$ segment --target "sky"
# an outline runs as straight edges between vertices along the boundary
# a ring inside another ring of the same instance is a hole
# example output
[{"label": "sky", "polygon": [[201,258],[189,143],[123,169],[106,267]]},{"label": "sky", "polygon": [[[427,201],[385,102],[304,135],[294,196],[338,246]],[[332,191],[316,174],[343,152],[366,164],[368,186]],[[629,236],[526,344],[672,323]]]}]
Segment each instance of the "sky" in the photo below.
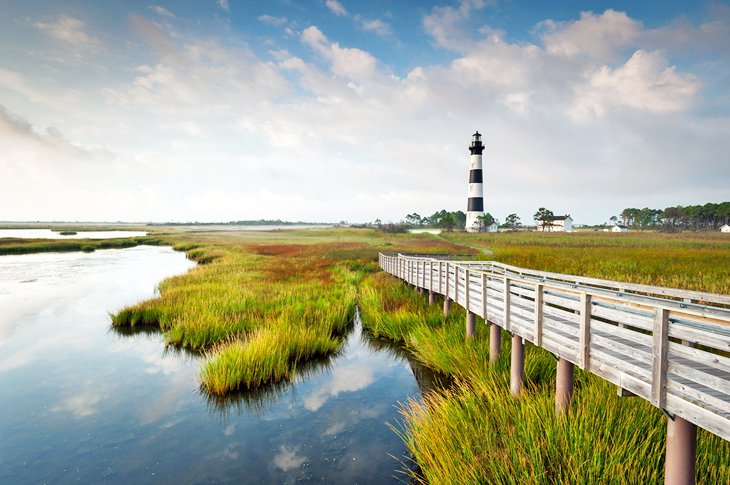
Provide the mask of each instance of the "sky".
[{"label": "sky", "polygon": [[484,209],[500,220],[514,212],[527,224],[540,206],[573,217],[575,224],[600,224],[627,207],[654,208],[730,200],[730,2],[636,1],[549,2],[496,0],[382,1],[315,0],[306,2],[213,0],[163,1],[0,0],[0,221],[227,221],[265,218],[301,221],[397,222],[413,211],[425,216],[440,210],[466,210],[470,136],[477,130],[484,135]]}]

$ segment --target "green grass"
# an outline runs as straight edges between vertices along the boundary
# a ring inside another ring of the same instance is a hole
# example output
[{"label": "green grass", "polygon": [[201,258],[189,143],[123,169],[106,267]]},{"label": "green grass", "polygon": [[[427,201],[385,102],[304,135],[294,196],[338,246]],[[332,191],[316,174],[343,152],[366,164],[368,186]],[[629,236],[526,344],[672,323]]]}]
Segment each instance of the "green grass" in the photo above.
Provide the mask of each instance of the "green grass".
[{"label": "green grass", "polygon": [[[365,275],[377,272],[377,251],[386,240],[375,231],[318,230],[310,232],[273,233],[266,244],[258,233],[224,233],[213,231],[173,237],[166,240],[201,264],[185,274],[167,279],[160,286],[160,296],[125,309],[113,317],[114,327],[154,326],[163,331],[168,344],[206,352],[200,373],[202,386],[210,394],[221,396],[237,391],[256,388],[291,379],[299,365],[341,350],[346,327],[353,317],[359,284]],[[413,237],[401,240],[409,250],[438,249],[442,252],[462,249],[443,241]]]},{"label": "green grass", "polygon": [[625,234],[583,232],[575,233],[558,233],[519,232],[515,233],[480,234],[448,233],[441,236],[453,243],[489,250],[494,254],[482,257],[525,268],[613,280],[726,294],[730,293],[730,237],[720,233],[694,233],[668,234],[638,232]]},{"label": "green grass", "polygon": [[[487,327],[479,320],[476,339],[465,339],[465,313],[454,304],[448,318],[443,317],[441,304],[429,306],[425,297],[394,277],[381,273],[366,278],[362,285],[360,303],[364,325],[373,334],[403,342],[423,364],[455,378],[456,386],[407,404],[403,407],[404,427],[397,429],[419,467],[419,472],[409,472],[416,483],[660,483],[663,479],[666,417],[642,398],[617,398],[615,385],[577,369],[574,401],[566,419],[557,419],[554,409],[555,360],[548,352],[527,344],[525,365],[526,393],[519,399],[512,398],[509,389],[509,335],[503,331],[501,357],[495,366],[490,366]],[[698,432],[697,483],[730,483],[730,443],[702,430]],[[509,236],[511,240],[459,234],[446,235],[449,240],[513,255],[512,264],[519,258],[521,248],[530,257],[544,251],[543,239]],[[690,289],[699,284],[692,274],[683,274],[687,265],[669,265],[666,276]],[[647,244],[664,245],[663,241],[647,241],[640,236],[622,247],[625,259],[643,255]],[[708,249],[712,256],[696,262],[710,274],[721,274],[709,263],[718,258],[727,258],[727,249],[710,241]],[[605,266],[603,277],[645,282],[646,274],[624,273],[620,265]],[[558,238],[550,238],[557,250],[584,250],[588,239],[562,247]],[[554,270],[565,261],[536,261],[535,269]],[[594,246],[593,260],[606,258],[604,251]],[[687,244],[686,240],[678,239],[678,245]],[[586,254],[582,263],[588,263]]]},{"label": "green grass", "polygon": [[161,238],[154,236],[143,236],[143,237],[108,239],[93,240],[87,239],[60,240],[38,239],[4,238],[0,239],[0,255],[28,254],[42,252],[76,252],[80,251],[89,252],[102,249],[119,249],[132,247],[140,245],[157,245],[161,244]]}]

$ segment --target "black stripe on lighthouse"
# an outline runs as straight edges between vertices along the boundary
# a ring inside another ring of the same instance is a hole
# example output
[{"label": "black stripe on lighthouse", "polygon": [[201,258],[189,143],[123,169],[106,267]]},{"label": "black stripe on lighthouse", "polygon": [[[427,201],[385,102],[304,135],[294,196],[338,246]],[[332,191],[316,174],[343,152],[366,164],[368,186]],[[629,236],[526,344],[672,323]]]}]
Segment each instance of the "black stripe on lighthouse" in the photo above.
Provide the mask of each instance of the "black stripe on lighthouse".
[{"label": "black stripe on lighthouse", "polygon": [[470,169],[469,183],[482,183],[483,181],[482,173],[482,169],[472,169],[471,171]]},{"label": "black stripe on lighthouse", "polygon": [[468,200],[468,204],[467,211],[476,211],[483,212],[483,197],[469,197]]}]

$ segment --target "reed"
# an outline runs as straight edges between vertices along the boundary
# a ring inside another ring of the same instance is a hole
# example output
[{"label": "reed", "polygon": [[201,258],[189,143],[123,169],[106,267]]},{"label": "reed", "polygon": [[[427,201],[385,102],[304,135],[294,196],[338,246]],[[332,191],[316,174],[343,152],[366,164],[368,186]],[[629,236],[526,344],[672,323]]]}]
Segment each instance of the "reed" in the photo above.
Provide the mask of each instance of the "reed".
[{"label": "reed", "polygon": [[[406,284],[387,274],[379,273],[366,278],[362,285],[360,303],[364,326],[372,333],[403,342],[422,363],[455,379],[455,387],[407,403],[403,408],[404,425],[396,430],[403,439],[420,471],[406,465],[403,471],[417,483],[654,483],[662,482],[666,423],[662,413],[643,400],[617,397],[615,386],[595,376],[577,369],[574,401],[566,419],[557,419],[554,409],[555,359],[546,351],[527,344],[525,365],[526,391],[522,398],[514,399],[509,391],[509,364],[510,338],[503,332],[503,353],[496,365],[490,367],[487,328],[479,321],[475,340],[466,340],[464,333],[465,312],[454,304],[448,318],[443,317],[440,305],[428,305],[426,299]],[[700,429],[698,441],[697,483],[730,483],[730,443]]]}]

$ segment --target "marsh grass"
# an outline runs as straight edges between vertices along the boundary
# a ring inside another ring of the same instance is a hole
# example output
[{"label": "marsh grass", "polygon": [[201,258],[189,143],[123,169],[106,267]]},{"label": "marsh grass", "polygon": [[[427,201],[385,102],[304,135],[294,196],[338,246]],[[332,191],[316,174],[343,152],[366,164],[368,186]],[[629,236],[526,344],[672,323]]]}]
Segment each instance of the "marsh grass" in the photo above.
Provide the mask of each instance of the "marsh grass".
[{"label": "marsh grass", "polygon": [[[206,352],[200,371],[201,386],[211,395],[222,396],[291,380],[301,366],[312,360],[334,354],[341,349],[346,331],[352,320],[360,284],[364,276],[378,271],[377,256],[380,245],[395,238],[384,238],[374,231],[319,230],[313,231],[269,233],[264,239],[260,233],[242,233],[198,232],[192,234],[160,236],[162,240],[201,264],[187,273],[167,279],[161,284],[159,297],[126,308],[113,317],[114,327],[154,326],[162,331],[168,344]],[[465,251],[454,244],[432,238],[400,237],[400,246],[409,251]]]},{"label": "marsh grass", "polygon": [[0,255],[28,254],[42,252],[92,252],[96,250],[109,249],[119,249],[128,248],[140,245],[159,245],[163,243],[159,237],[151,236],[146,236],[142,237],[92,240],[88,239],[60,240],[38,239],[4,238],[0,239]]},{"label": "marsh grass", "polygon": [[621,281],[726,294],[730,293],[730,238],[720,233],[697,233],[665,234],[636,232],[627,234],[597,233],[590,232],[560,233],[516,232],[491,234],[444,233],[442,237],[453,243],[492,250],[489,259],[525,268]]},{"label": "marsh grass", "polygon": [[[448,318],[443,318],[441,304],[428,306],[426,297],[417,294],[411,287],[384,273],[368,276],[362,285],[360,303],[364,325],[373,334],[403,342],[418,359],[429,367],[454,378],[456,383],[453,387],[428,394],[420,401],[411,401],[403,407],[403,425],[394,428],[405,442],[419,469],[405,463],[403,471],[416,483],[462,484],[472,483],[660,483],[663,479],[663,468],[666,420],[661,412],[642,399],[617,398],[615,385],[577,369],[574,401],[566,420],[556,418],[554,410],[554,387],[556,360],[549,353],[530,344],[526,345],[526,390],[522,398],[512,399],[509,389],[509,335],[503,331],[501,356],[496,366],[490,366],[487,327],[479,320],[476,339],[465,340],[464,310],[454,305]],[[700,429],[698,437],[697,483],[730,483],[730,443]]]}]

